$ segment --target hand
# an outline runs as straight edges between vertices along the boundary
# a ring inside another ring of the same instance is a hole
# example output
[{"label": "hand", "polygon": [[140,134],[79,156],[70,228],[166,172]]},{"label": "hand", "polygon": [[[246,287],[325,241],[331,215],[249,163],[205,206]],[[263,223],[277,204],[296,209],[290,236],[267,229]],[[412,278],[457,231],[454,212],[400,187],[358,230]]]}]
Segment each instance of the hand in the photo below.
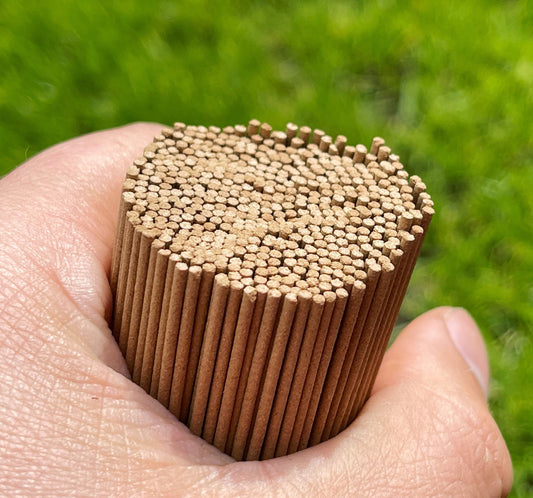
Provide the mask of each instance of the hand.
[{"label": "hand", "polygon": [[258,496],[263,495],[356,496],[497,496],[508,493],[512,482],[511,462],[505,443],[487,408],[488,365],[485,349],[477,327],[464,310],[441,307],[420,317],[405,329],[385,356],[373,393],[356,422],[332,440],[290,456],[262,462],[236,462],[193,435],[164,408],[128,379],[125,364],[108,327],[112,301],[108,281],[120,189],[126,167],[160,129],[157,125],[139,124],[81,137],[56,146],[31,159],[0,182],[0,494],[57,495],[155,495]]}]

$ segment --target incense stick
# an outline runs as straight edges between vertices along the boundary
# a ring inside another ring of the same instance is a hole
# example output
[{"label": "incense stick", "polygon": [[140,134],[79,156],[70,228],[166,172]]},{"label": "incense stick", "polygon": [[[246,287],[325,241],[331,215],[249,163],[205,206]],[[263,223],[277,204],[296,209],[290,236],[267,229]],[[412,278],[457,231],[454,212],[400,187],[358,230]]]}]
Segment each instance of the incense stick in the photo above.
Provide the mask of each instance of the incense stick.
[{"label": "incense stick", "polygon": [[[319,364],[323,353],[329,327],[337,297],[335,293],[327,291],[324,295],[324,306],[320,319],[316,318],[318,326],[315,340],[310,339],[309,365],[305,364],[305,360],[302,361],[303,365],[302,369],[307,368],[302,386],[298,389],[295,375],[294,392],[290,394],[292,397],[289,401],[290,407],[294,402],[293,416],[287,416],[283,422],[276,451],[276,456],[281,456],[287,453],[294,453],[298,448],[303,429],[304,429],[304,423],[314,391],[310,386],[319,386],[316,382],[316,378],[319,371]],[[348,295],[346,291],[337,291],[345,296],[339,296],[339,301],[345,301]],[[316,400],[320,394],[317,389]],[[310,317],[309,321],[312,326],[313,322]],[[292,427],[291,426],[291,418],[293,418]],[[305,352],[307,354],[307,346]],[[303,386],[307,386],[306,390]]]},{"label": "incense stick", "polygon": [[[156,316],[157,320],[156,346],[150,391],[152,397],[157,398],[162,367],[163,353],[166,335],[166,324],[171,304],[171,298],[173,274],[177,267],[176,263],[179,257],[176,254],[170,253],[168,257],[162,299],[160,313]],[[181,295],[178,302],[172,301],[172,306],[174,309],[178,308],[181,314],[181,308],[183,296]],[[172,340],[177,338],[174,334]],[[185,272],[188,270],[185,264]]]},{"label": "incense stick", "polygon": [[[258,403],[258,395],[261,390],[261,380],[263,376],[263,370],[267,359],[267,355],[275,326],[277,321],[278,309],[282,300],[282,294],[276,289],[272,289],[268,293],[262,318],[246,383],[246,388],[233,441],[231,454],[235,459],[239,460],[243,458],[248,445],[248,439]],[[293,304],[291,299],[288,304]]]},{"label": "incense stick", "polygon": [[[157,383],[153,378],[153,390],[157,390],[157,398],[165,407],[169,406],[172,381],[178,341],[178,332],[180,328],[184,299],[186,291],[186,285],[195,286],[197,279],[197,271],[190,272],[186,264],[178,262],[173,267],[169,265],[167,272],[167,283],[165,290],[165,295],[168,295],[168,304],[166,308],[165,314],[161,313],[161,319],[159,331],[163,344],[161,348],[161,364]],[[191,276],[191,283],[188,280],[189,273]]]},{"label": "incense stick", "polygon": [[120,334],[126,333],[128,338],[125,359],[131,373],[134,369],[138,337],[138,331],[140,324],[140,316],[142,309],[142,301],[144,296],[146,277],[148,269],[149,257],[151,238],[144,235],[147,231],[145,227],[141,225],[135,227],[132,248],[132,257],[128,274],[128,280],[124,306],[123,327]]},{"label": "incense stick", "polygon": [[[144,286],[144,294],[142,297],[142,304],[138,303],[134,298],[133,307],[137,316],[132,316],[132,322],[130,325],[130,334],[132,334],[132,323],[138,323],[138,327],[135,331],[137,334],[137,342],[135,350],[135,357],[132,375],[132,380],[147,389],[141,382],[141,372],[147,337],[147,327],[149,318],[154,278],[156,268],[157,252],[165,246],[161,241],[152,239],[151,233],[146,242],[149,251],[148,260],[148,264],[144,281],[140,281],[135,283]],[[143,244],[141,244],[140,258],[142,258],[143,250]],[[152,344],[148,344],[148,349],[151,349]],[[157,278],[162,279],[160,274]],[[155,340],[153,344],[155,348]]]},{"label": "incense stick", "polygon": [[222,451],[224,451],[230,427],[231,418],[235,402],[241,373],[241,369],[246,351],[246,345],[250,328],[254,313],[254,308],[257,298],[258,291],[252,287],[246,287],[243,292],[243,299],[240,308],[230,356],[225,378],[222,378],[224,385],[220,407],[216,414],[217,418],[216,430],[213,444]]},{"label": "incense stick", "polygon": [[113,315],[113,331],[115,338],[118,336],[118,343],[123,356],[126,356],[128,337],[126,331],[125,317],[123,316],[125,303],[125,298],[127,290],[128,274],[130,266],[134,258],[132,258],[132,245],[135,225],[140,224],[138,213],[129,211],[126,215],[126,219],[124,223],[124,228],[121,232],[123,235],[123,240],[119,264],[118,280],[116,286],[115,299],[115,303]]},{"label": "incense stick", "polygon": [[297,297],[297,308],[295,312],[293,323],[287,339],[287,343],[281,370],[270,412],[267,430],[262,448],[261,459],[273,458],[275,451],[279,433],[291,387],[303,337],[312,301],[312,294],[304,290],[299,293]]},{"label": "incense stick", "polygon": [[277,326],[272,339],[272,346],[270,349],[269,360],[263,378],[262,388],[258,397],[258,404],[247,450],[247,460],[254,460],[259,458],[275,394],[288,340],[297,306],[297,295],[289,293],[284,296]]},{"label": "incense stick", "polygon": [[209,393],[222,325],[226,311],[226,305],[230,284],[228,277],[224,274],[218,274],[215,278],[213,288],[199,360],[189,414],[188,425],[192,432],[198,435],[202,433],[203,424]]},{"label": "incense stick", "polygon": [[141,367],[140,386],[148,392],[150,392],[153,372],[159,369],[155,365],[156,350],[159,320],[160,319],[166,280],[167,267],[170,254],[170,251],[165,249],[163,243],[159,241],[155,241],[152,245],[152,249],[156,252],[156,258],[152,280],[152,289],[148,311],[148,316],[146,322],[146,333],[144,353],[141,355],[140,362]]},{"label": "incense stick", "polygon": [[291,453],[335,436],[354,419],[369,395],[434,209],[425,185],[418,176],[409,176],[399,158],[380,136],[373,139],[369,150],[363,144],[350,145],[345,135],[329,135],[322,130],[288,123],[283,131],[254,119],[247,124],[221,128],[176,124],[161,131],[128,170],[122,189],[109,283],[115,300],[111,327],[134,380],[195,433],[237,459],[266,459]]},{"label": "incense stick", "polygon": [[[233,411],[231,417],[225,452],[232,455],[234,443],[243,403],[251,367],[256,344],[264,313],[267,298],[270,291],[266,285],[258,285],[256,289],[257,291],[257,300],[248,333],[247,340],[241,367],[238,362],[241,357],[240,353],[230,359],[230,369],[236,377],[236,372],[240,367],[240,373],[238,385],[234,396]],[[229,404],[232,399],[231,397],[227,402]],[[267,313],[272,313],[271,308]]]},{"label": "incense stick", "polygon": [[314,423],[310,439],[310,444],[313,445],[321,441],[325,426],[327,422],[327,418],[342,369],[352,336],[357,318],[364,298],[367,294],[365,285],[365,290],[361,292],[358,288],[353,288],[350,294],[343,319],[339,330],[330,364],[327,373],[318,409]]},{"label": "incense stick", "polygon": [[300,351],[295,371],[293,376],[287,401],[285,413],[281,421],[281,425],[277,439],[277,443],[274,455],[279,456],[287,454],[290,441],[294,428],[295,421],[298,413],[298,409],[305,391],[304,387],[311,364],[313,350],[319,331],[323,315],[326,308],[326,297],[319,294],[313,296],[305,331],[304,332]]},{"label": "incense stick", "polygon": [[[205,420],[202,436],[205,440],[211,443],[213,442],[226,377],[238,318],[243,297],[244,285],[238,281],[232,281],[230,286],[224,321],[219,343],[210,391],[209,400],[206,411]],[[243,318],[248,322],[248,317]]]},{"label": "incense stick", "polygon": [[[325,340],[322,351],[318,351],[319,355],[318,369],[315,378],[307,411],[298,441],[298,449],[305,449],[309,444],[319,405],[325,381],[339,330],[348,301],[349,295],[345,289],[339,289],[336,293],[336,300],[332,315],[328,325]],[[357,286],[357,293],[363,293],[366,287],[364,283],[360,282],[356,282]],[[293,440],[291,439],[290,448],[297,450],[293,446]],[[353,296],[357,295],[354,291]],[[324,420],[321,424],[325,423]]]},{"label": "incense stick", "polygon": [[179,322],[177,320],[177,316],[169,315],[169,320],[167,323],[167,334],[169,335],[178,330],[177,335],[177,343],[174,358],[174,363],[168,404],[169,410],[181,420],[185,418],[182,413],[186,412],[188,415],[188,405],[186,410],[182,410],[182,403],[185,377],[187,369],[192,338],[196,307],[202,274],[202,269],[197,266],[189,267],[187,281],[183,301],[182,310]]},{"label": "incense stick", "polygon": [[[178,369],[175,379],[181,379],[180,382],[184,382],[182,389],[182,399],[180,416],[180,420],[186,421],[188,417],[189,409],[197,373],[201,347],[209,309],[209,304],[216,271],[216,265],[205,263],[202,269],[199,287],[194,295],[190,296],[190,304],[185,305],[190,311],[190,320],[187,324],[186,334],[184,336],[184,348],[178,348],[179,355],[176,356],[176,365]],[[186,375],[184,372],[186,367]]]}]

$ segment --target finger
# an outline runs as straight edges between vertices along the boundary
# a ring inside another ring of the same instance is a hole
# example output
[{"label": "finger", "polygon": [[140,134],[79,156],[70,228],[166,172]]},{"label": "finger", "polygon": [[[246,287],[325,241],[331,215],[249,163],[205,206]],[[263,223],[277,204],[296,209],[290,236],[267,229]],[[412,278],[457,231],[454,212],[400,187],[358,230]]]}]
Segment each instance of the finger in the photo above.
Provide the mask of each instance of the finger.
[{"label": "finger", "polygon": [[456,389],[466,396],[484,402],[488,393],[489,373],[487,353],[480,333],[475,323],[467,312],[459,308],[439,308],[416,319],[404,330],[386,354],[373,390],[375,394],[390,385],[395,385],[401,380],[423,382],[428,385],[445,386],[447,390]]},{"label": "finger", "polygon": [[[471,488],[465,493],[485,496],[508,495],[512,484],[512,466],[510,456],[502,436],[486,405],[489,380],[489,370],[487,354],[480,331],[471,316],[464,309],[444,307],[428,312],[411,323],[401,334],[386,354],[373,390],[373,394],[361,416],[372,416],[394,400],[398,401],[398,410],[404,409],[413,416],[413,432],[418,432],[420,443],[430,446],[433,435],[439,435],[440,448],[445,447],[449,451],[442,453],[441,458],[447,460],[447,468],[459,477],[467,467],[475,479],[466,480],[463,485],[470,484]],[[418,424],[433,429],[432,433],[420,434]],[[414,413],[411,407],[420,410],[419,414]],[[465,489],[458,485],[459,492],[464,493]]]},{"label": "finger", "polygon": [[385,357],[373,394],[354,423],[335,438],[297,454],[265,462],[243,464],[239,471],[226,467],[226,490],[241,481],[253,481],[259,493],[267,477],[270,489],[289,494],[293,488],[308,495],[345,496],[351,494],[362,496],[402,495],[415,496],[465,495],[470,496],[498,496],[509,492],[512,481],[512,469],[509,454],[502,437],[487,408],[484,391],[488,378],[488,368],[483,342],[473,321],[463,310],[440,308],[424,315],[408,326],[400,335]]}]

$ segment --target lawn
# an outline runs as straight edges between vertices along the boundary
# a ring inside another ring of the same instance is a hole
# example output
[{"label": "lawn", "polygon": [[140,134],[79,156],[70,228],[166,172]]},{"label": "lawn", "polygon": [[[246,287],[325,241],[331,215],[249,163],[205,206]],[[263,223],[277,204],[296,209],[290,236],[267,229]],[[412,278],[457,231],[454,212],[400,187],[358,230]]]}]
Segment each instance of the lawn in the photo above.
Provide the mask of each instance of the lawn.
[{"label": "lawn", "polygon": [[139,120],[221,125],[246,122],[253,116],[279,127],[290,121],[322,128],[333,134],[344,133],[352,143],[370,143],[372,136],[382,135],[411,172],[422,176],[434,198],[437,211],[399,319],[404,323],[437,304],[467,307],[482,328],[489,349],[492,375],[490,406],[510,448],[515,468],[514,496],[533,495],[533,343],[530,333],[533,321],[533,79],[533,10],[527,1],[372,2],[320,2],[242,1],[66,2],[49,0],[45,3],[3,0],[0,4],[0,138],[0,175],[51,144],[83,133]]}]

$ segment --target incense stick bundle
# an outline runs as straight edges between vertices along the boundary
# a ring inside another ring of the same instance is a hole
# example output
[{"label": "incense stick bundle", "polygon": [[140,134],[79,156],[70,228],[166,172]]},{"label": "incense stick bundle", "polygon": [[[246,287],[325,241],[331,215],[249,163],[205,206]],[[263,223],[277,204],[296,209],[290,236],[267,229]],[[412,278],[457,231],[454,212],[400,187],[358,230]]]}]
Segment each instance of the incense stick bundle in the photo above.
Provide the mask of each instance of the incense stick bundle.
[{"label": "incense stick bundle", "polygon": [[433,212],[433,203],[421,178],[407,174],[400,160],[379,136],[373,140],[369,150],[361,144],[351,146],[343,134],[333,138],[323,131],[289,123],[284,131],[274,131],[270,125],[252,119],[247,126],[208,127],[178,124],[162,130],[129,169],[123,186],[110,280],[115,302],[112,329],[134,380],[195,433],[238,460],[258,460],[289,454],[333,437],[353,421],[368,398]]}]

